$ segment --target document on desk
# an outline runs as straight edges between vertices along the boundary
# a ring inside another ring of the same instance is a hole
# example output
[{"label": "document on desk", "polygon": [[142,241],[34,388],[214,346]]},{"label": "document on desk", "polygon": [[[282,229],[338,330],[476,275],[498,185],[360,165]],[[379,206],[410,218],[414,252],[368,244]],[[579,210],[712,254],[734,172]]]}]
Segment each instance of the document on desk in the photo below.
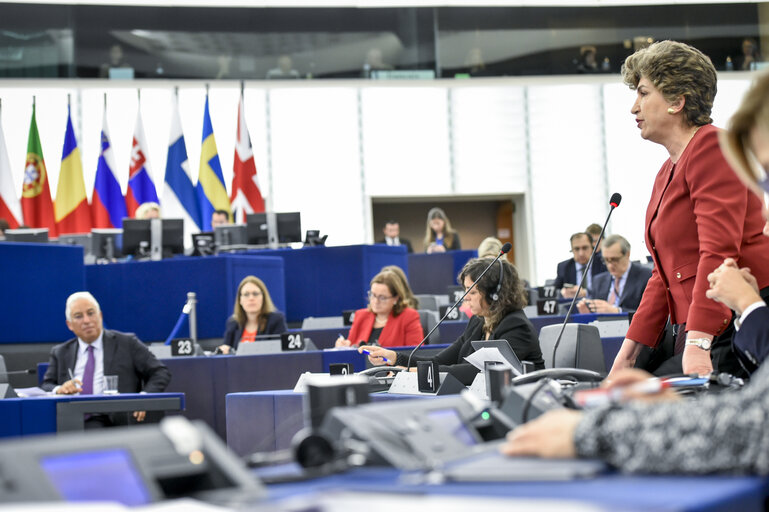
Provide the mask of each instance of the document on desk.
[{"label": "document on desk", "polygon": [[29,387],[27,388],[16,388],[14,389],[19,397],[25,397],[46,396],[50,394],[50,393],[38,387]]},{"label": "document on desk", "polygon": [[512,365],[508,362],[497,348],[488,347],[484,347],[472,353],[465,358],[466,361],[472,364],[481,371],[485,371],[485,362],[494,362],[503,365],[504,368],[508,368],[516,372]]}]

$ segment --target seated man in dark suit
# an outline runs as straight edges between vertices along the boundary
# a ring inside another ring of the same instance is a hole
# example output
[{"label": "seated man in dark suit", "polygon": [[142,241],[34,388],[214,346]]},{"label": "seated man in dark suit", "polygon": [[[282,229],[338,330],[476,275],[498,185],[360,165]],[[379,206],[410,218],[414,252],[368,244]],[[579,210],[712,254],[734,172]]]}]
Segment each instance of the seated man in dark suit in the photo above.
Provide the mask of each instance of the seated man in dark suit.
[{"label": "seated man in dark suit", "polygon": [[588,293],[588,297],[577,304],[578,309],[582,313],[596,312],[601,313],[635,312],[639,305],[648,280],[652,273],[650,269],[639,264],[630,262],[630,244],[624,237],[615,234],[606,238],[603,243],[603,259],[609,270],[594,277],[592,290]]},{"label": "seated man in dark suit", "polygon": [[[76,337],[54,347],[51,352],[49,366],[45,374],[42,388],[57,394],[100,394],[104,389],[104,375],[118,375],[118,391],[122,393],[163,392],[171,379],[170,372],[135,335],[103,329],[103,317],[97,300],[89,292],[76,292],[67,299],[65,312],[67,325]],[[86,427],[107,426],[120,422],[120,418],[96,415],[86,420]],[[144,421],[146,411],[135,411],[132,416],[138,421]]]},{"label": "seated man in dark suit", "polygon": [[386,222],[384,229],[383,227],[384,238],[378,241],[379,244],[386,244],[390,246],[399,246],[401,245],[406,246],[408,254],[413,252],[413,250],[410,241],[399,236],[399,222],[392,220]]},{"label": "seated man in dark suit", "polygon": [[[756,280],[747,268],[740,269],[732,258],[727,258],[724,263],[715,269],[708,277],[710,288],[706,293],[707,297],[723,303],[735,312],[735,333],[733,337],[733,344],[736,352],[747,370],[753,372],[769,355],[769,290],[765,289],[759,292]],[[769,234],[765,228],[765,233]]]},{"label": "seated man in dark suit", "polygon": [[[560,290],[561,295],[566,298],[572,298],[576,295],[577,287],[582,277],[584,266],[588,263],[593,247],[592,237],[588,234],[583,232],[574,233],[570,238],[571,250],[573,254],[573,258],[560,262],[557,267],[557,277],[554,284],[556,288]],[[592,263],[591,270],[588,274],[583,288],[580,292],[580,296],[585,296],[588,290],[592,289],[593,281],[593,277],[607,270],[600,258],[596,257]]]}]

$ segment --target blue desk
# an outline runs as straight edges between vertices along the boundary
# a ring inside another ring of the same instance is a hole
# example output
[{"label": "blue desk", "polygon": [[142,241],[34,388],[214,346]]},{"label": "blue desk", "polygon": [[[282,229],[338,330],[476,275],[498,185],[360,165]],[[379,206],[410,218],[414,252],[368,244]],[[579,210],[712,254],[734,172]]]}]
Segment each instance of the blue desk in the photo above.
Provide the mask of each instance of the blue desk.
[{"label": "blue desk", "polygon": [[[579,313],[570,315],[570,323],[581,323],[586,324],[600,319],[603,320],[614,319],[621,320],[627,318],[627,313],[611,314],[603,314],[591,313],[583,314]],[[562,324],[565,318],[565,315],[544,315],[531,317],[529,319],[532,323],[538,332],[545,326],[558,324]]]},{"label": "blue desk", "polygon": [[[198,337],[203,338],[220,338],[223,334],[226,320],[232,313],[238,284],[246,275],[255,275],[264,281],[277,308],[285,311],[286,299],[283,259],[279,258],[232,255],[205,257],[180,257],[157,261],[129,262],[104,265],[90,265],[85,268],[86,288],[99,300],[107,327],[127,332],[135,332],[142,341],[164,341],[174,326],[190,291],[197,294]],[[186,321],[178,333],[179,337],[188,336],[188,325]],[[58,305],[58,317],[62,315],[64,298]],[[68,338],[64,335],[52,340]]]},{"label": "blue desk", "polygon": [[447,495],[571,500],[609,510],[700,511],[756,511],[764,509],[764,501],[769,493],[769,479],[756,477],[711,476],[707,477],[663,476],[628,476],[610,474],[592,479],[562,482],[453,483],[430,485],[408,484],[401,477],[401,471],[389,468],[361,468],[349,472],[299,483],[274,484],[269,487],[270,496],[276,500],[308,493],[339,490],[347,490],[368,493],[384,492]]},{"label": "blue desk", "polygon": [[409,282],[415,294],[447,294],[447,286],[457,286],[457,277],[467,261],[477,256],[477,250],[460,250],[443,253],[430,254],[422,253],[413,253],[408,255],[408,270]]},{"label": "blue desk", "polygon": [[[350,327],[306,330],[298,329],[290,329],[291,332],[302,332],[305,337],[310,338],[318,349],[334,348],[337,337],[341,334],[348,337]],[[456,321],[446,321],[438,328],[439,336],[438,344],[449,344],[454,342],[463,333],[467,326],[467,320],[460,320]]]},{"label": "blue desk", "polygon": [[39,342],[48,342],[67,339],[72,335],[65,325],[64,310],[66,299],[71,293],[85,289],[85,271],[82,247],[75,247],[43,244],[0,242],[0,268],[2,268],[3,282],[0,288],[0,326],[0,343]]},{"label": "blue desk", "polygon": [[356,372],[366,368],[365,356],[353,350],[335,351],[290,352],[275,354],[230,356],[192,357],[178,357],[163,360],[173,375],[167,391],[172,392],[184,392],[187,398],[185,414],[186,418],[203,420],[215,430],[222,438],[226,438],[226,415],[225,396],[231,393],[280,389],[292,389],[302,372],[327,372],[329,363],[346,362],[352,363]]},{"label": "blue desk", "polygon": [[404,269],[408,268],[405,246],[391,247],[384,245],[359,245],[336,247],[308,247],[298,250],[284,249],[251,251],[244,253],[261,256],[276,256],[283,259],[285,268],[285,284],[290,293],[287,298],[286,313],[289,322],[298,322],[309,316],[339,316],[343,310],[358,309],[366,305],[366,296],[371,278],[387,265],[396,265]]},{"label": "blue desk", "polygon": [[82,429],[84,413],[97,413],[128,412],[139,410],[152,411],[156,410],[173,411],[183,410],[185,405],[184,393],[155,393],[151,394],[88,395],[56,395],[37,397],[4,399],[0,401],[0,437],[7,437],[58,432],[68,430]]}]

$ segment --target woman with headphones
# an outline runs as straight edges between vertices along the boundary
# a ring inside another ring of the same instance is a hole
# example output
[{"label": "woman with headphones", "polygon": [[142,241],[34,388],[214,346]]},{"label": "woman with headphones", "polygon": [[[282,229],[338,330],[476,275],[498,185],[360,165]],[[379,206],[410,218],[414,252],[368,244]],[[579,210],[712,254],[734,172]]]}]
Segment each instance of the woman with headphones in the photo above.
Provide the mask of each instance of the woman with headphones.
[{"label": "woman with headphones", "polygon": [[[485,340],[506,340],[520,360],[532,362],[536,369],[544,369],[544,364],[536,330],[524,313],[522,309],[526,304],[524,289],[514,266],[505,261],[498,260],[485,275],[478,280],[492,258],[471,259],[462,270],[457,281],[467,289],[477,280],[477,286],[466,295],[464,300],[469,306],[473,314],[463,334],[451,345],[432,357],[413,356],[412,365],[417,361],[437,361],[441,366],[439,371],[447,371],[465,385],[471,384],[479,370],[463,359],[474,351],[470,341]],[[396,366],[406,366],[408,362],[409,352],[397,352],[379,347],[366,346],[366,350],[370,351],[369,360],[374,365],[382,365],[388,362]]]}]

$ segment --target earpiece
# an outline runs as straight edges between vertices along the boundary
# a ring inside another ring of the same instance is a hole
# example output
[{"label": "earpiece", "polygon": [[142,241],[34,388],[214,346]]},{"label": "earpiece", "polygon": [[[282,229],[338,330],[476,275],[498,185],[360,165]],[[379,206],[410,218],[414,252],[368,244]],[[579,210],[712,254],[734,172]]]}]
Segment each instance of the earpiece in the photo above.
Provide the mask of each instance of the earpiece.
[{"label": "earpiece", "polygon": [[498,283],[495,291],[491,296],[492,301],[497,301],[499,298],[499,293],[501,289],[503,282],[503,265],[501,261],[498,261],[500,268]]}]

